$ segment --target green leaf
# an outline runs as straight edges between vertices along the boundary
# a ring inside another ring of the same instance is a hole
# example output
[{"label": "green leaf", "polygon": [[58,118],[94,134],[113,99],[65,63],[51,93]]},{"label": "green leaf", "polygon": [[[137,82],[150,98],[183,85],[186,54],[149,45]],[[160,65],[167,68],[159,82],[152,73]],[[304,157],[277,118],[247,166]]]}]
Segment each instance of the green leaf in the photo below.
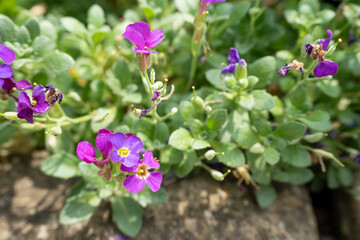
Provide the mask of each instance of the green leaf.
[{"label": "green leaf", "polygon": [[276,96],[274,98],[273,96],[274,103],[274,107],[269,111],[275,116],[279,116],[283,114],[284,112],[284,107],[282,101]]},{"label": "green leaf", "polygon": [[266,86],[272,79],[277,71],[276,70],[276,60],[275,58],[271,56],[267,56],[259,59],[254,62],[248,66],[248,75],[253,75],[259,78],[259,82],[257,83],[257,87],[261,88]]},{"label": "green leaf", "polygon": [[26,27],[23,26],[19,27],[16,31],[16,41],[22,44],[26,44],[30,42],[31,39],[30,36],[29,32]]},{"label": "green leaf", "polygon": [[79,159],[73,155],[69,153],[61,151],[61,152],[56,153],[48,157],[42,162],[41,167],[41,171],[47,175],[59,178],[62,178],[67,179],[73,177],[80,176],[80,173],[78,165],[79,163]]},{"label": "green leaf", "polygon": [[299,120],[305,123],[309,128],[317,131],[326,132],[331,130],[332,128],[332,126],[330,120],[330,115],[325,111],[320,110],[316,110],[311,114],[307,116],[304,118],[299,118]]},{"label": "green leaf", "polygon": [[160,163],[169,164],[174,164],[179,163],[183,160],[184,156],[183,157],[183,152],[169,147],[161,151],[160,159]]},{"label": "green leaf", "polygon": [[92,117],[91,125],[91,129],[94,131],[92,132],[97,132],[101,129],[105,128],[111,124],[115,118],[116,117],[117,109],[114,105],[113,107],[109,108],[101,108],[97,109],[96,114],[96,115],[93,119]]},{"label": "green leaf", "polygon": [[183,13],[191,13],[195,12],[198,6],[198,2],[193,0],[175,0],[175,4],[179,11]]},{"label": "green leaf", "polygon": [[87,31],[83,23],[82,23],[78,20],[74,18],[70,17],[63,17],[62,19],[61,17],[61,22],[65,29],[70,32],[76,34],[74,35],[82,36],[87,34]]},{"label": "green leaf", "polygon": [[215,87],[219,89],[223,89],[224,87],[223,82],[222,82],[220,77],[221,75],[221,69],[211,69],[205,72],[205,76],[208,82],[212,84]]},{"label": "green leaf", "polygon": [[192,119],[199,119],[201,118],[201,114],[198,111],[193,105],[191,102],[187,101],[182,101],[180,104],[180,109],[179,107],[180,114],[184,121],[187,126],[191,124],[189,124]]},{"label": "green leaf", "polygon": [[353,176],[352,172],[349,168],[343,167],[337,169],[337,173],[338,179],[341,185],[345,187],[350,187],[353,181]]},{"label": "green leaf", "polygon": [[311,165],[311,158],[309,152],[299,144],[294,144],[296,145],[291,145],[287,146],[284,150],[281,151],[281,155],[284,162],[286,162],[293,166],[298,167],[307,167]]},{"label": "green leaf", "polygon": [[217,152],[224,152],[224,155],[219,155],[215,156],[219,159],[219,161],[229,167],[233,167],[234,168],[242,166],[245,164],[245,158],[243,152],[239,149],[237,148],[235,144],[231,143],[219,142],[215,142],[215,141],[211,143],[213,148]]},{"label": "green leaf", "polygon": [[40,35],[40,26],[39,21],[35,18],[30,18],[30,19],[26,21],[25,25],[24,25],[27,29],[28,30],[32,40],[33,40],[38,36]]},{"label": "green leaf", "polygon": [[11,140],[14,134],[17,130],[17,127],[12,127],[14,126],[9,125],[6,123],[0,123],[0,129],[1,135],[0,142],[0,146],[5,143]]},{"label": "green leaf", "polygon": [[274,102],[273,97],[264,90],[256,90],[251,93],[253,95],[254,99],[254,104],[253,109],[262,111],[266,110],[270,110],[274,106]]},{"label": "green leaf", "polygon": [[166,123],[162,122],[162,123],[156,125],[154,134],[155,138],[156,139],[157,139],[161,142],[166,142],[169,136],[169,129]]},{"label": "green leaf", "polygon": [[315,175],[314,174],[310,169],[302,168],[296,168],[292,167],[282,171],[280,169],[276,169],[273,173],[273,180],[285,183],[290,183],[294,185],[301,185],[305,184],[309,182],[313,179]]},{"label": "green leaf", "polygon": [[46,20],[42,20],[40,23],[41,35],[48,37],[50,40],[55,42],[57,38],[57,31],[53,24],[50,21]]},{"label": "green leaf", "polygon": [[264,157],[265,161],[271,165],[274,165],[279,162],[280,158],[280,156],[277,150],[269,146],[267,147],[265,147],[264,154],[265,154]]},{"label": "green leaf", "polygon": [[330,97],[335,98],[339,97],[339,96],[341,92],[341,88],[340,88],[338,80],[334,80],[336,79],[332,80],[325,80],[317,82],[316,85],[324,94]]},{"label": "green leaf", "polygon": [[51,52],[55,47],[55,43],[50,40],[50,39],[45,36],[39,36],[35,38],[32,45],[34,50],[34,53],[37,54],[43,54]]},{"label": "green leaf", "polygon": [[175,165],[174,166],[174,171],[177,177],[182,178],[189,174],[192,170],[194,167],[194,165],[197,160],[197,156],[195,152],[193,151],[189,151],[191,152],[186,152],[184,153],[184,157],[181,162]]},{"label": "green leaf", "polygon": [[276,198],[276,192],[274,188],[271,185],[267,186],[262,185],[255,193],[256,200],[258,204],[261,208],[266,208],[271,205]]},{"label": "green leaf", "polygon": [[74,63],[74,59],[73,61],[72,57],[67,54],[60,52],[56,50],[55,52],[50,54],[45,57],[43,61],[48,69],[53,72],[58,73],[64,72],[70,69],[70,68]]},{"label": "green leaf", "polygon": [[297,139],[303,136],[306,130],[306,128],[303,124],[293,121],[289,121],[291,122],[284,123],[279,126],[274,132],[273,134],[282,138],[289,141]]},{"label": "green leaf", "polygon": [[82,176],[89,186],[93,188],[102,189],[106,189],[110,188],[109,181],[108,181],[102,176],[100,176],[97,174],[100,169],[98,168],[93,164],[89,164],[84,162],[80,162],[78,165]]},{"label": "green leaf", "polygon": [[271,127],[267,120],[263,118],[258,118],[254,120],[254,125],[258,133],[262,136],[266,136],[270,134],[271,132]]},{"label": "green leaf", "polygon": [[162,188],[161,188],[156,192],[152,192],[148,186],[145,186],[145,187],[143,190],[136,194],[131,194],[131,197],[136,201],[143,207],[145,207],[154,204],[159,204],[164,203],[167,199],[168,197],[166,191]]},{"label": "green leaf", "polygon": [[295,106],[299,108],[303,105],[306,100],[306,92],[304,88],[302,87],[298,87],[296,90],[291,93],[290,98],[291,101],[294,105]]},{"label": "green leaf", "polygon": [[16,30],[16,26],[11,19],[4,15],[0,15],[0,38],[1,42],[9,41],[10,42],[14,42],[15,38]]},{"label": "green leaf", "polygon": [[206,125],[209,130],[213,130],[216,131],[222,128],[227,119],[228,116],[227,111],[226,109],[217,109],[213,111],[212,111],[210,115],[208,117]]},{"label": "green leaf", "polygon": [[60,216],[60,223],[65,225],[69,225],[77,223],[88,220],[92,215],[102,200],[98,197],[97,192],[82,191],[76,195],[66,199],[65,205],[61,211]]},{"label": "green leaf", "polygon": [[259,141],[256,133],[252,128],[252,127],[248,125],[245,125],[241,127],[236,129],[233,135],[234,140],[243,148],[249,148]]},{"label": "green leaf", "polygon": [[88,15],[87,20],[88,24],[91,24],[97,28],[100,28],[105,22],[105,14],[103,10],[99,5],[95,4],[93,5],[92,5],[88,11]]},{"label": "green leaf", "polygon": [[174,131],[171,135],[169,139],[169,145],[176,149],[181,150],[186,150],[191,146],[191,142],[192,138],[190,134],[187,130],[183,128],[179,128],[178,130]]},{"label": "green leaf", "polygon": [[121,231],[128,236],[135,237],[139,232],[141,228],[142,224],[142,219],[143,211],[141,207],[132,199],[126,197],[114,196],[111,203],[113,216],[113,220]]},{"label": "green leaf", "polygon": [[194,138],[192,139],[190,144],[192,149],[197,150],[204,149],[210,147],[210,145],[207,141],[200,139],[196,139]]}]

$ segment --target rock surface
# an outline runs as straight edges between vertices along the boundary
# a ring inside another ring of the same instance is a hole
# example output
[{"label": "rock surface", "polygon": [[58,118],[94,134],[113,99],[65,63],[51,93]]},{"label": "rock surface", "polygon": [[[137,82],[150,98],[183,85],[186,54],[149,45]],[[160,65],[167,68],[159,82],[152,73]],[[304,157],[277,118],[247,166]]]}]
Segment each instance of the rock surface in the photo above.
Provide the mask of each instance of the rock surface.
[{"label": "rock surface", "polygon": [[[274,204],[266,210],[259,209],[250,194],[239,191],[235,183],[230,180],[219,183],[206,175],[184,179],[180,182],[168,183],[165,187],[169,196],[169,201],[163,204],[146,208],[143,227],[136,240],[188,240],[237,239],[246,240],[250,239],[263,240],[315,240],[319,239],[317,232],[317,227],[308,193],[305,188],[283,185],[279,188],[278,197]],[[58,240],[71,239],[114,239],[115,235],[119,233],[116,227],[111,221],[111,216],[109,204],[103,202],[89,222],[70,226],[63,226],[59,224],[58,217],[68,190],[75,180],[62,180],[46,176],[40,172],[39,167],[42,161],[47,155],[45,151],[35,152],[32,156],[16,157],[0,157],[0,240],[45,239]]]}]

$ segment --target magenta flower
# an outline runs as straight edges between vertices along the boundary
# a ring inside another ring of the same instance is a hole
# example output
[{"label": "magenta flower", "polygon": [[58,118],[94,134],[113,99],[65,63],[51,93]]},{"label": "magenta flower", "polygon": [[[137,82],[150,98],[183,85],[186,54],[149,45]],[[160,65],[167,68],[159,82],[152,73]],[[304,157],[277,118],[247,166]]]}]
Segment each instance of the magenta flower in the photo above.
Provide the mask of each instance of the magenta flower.
[{"label": "magenta flower", "polygon": [[228,57],[228,65],[222,69],[222,73],[234,73],[236,68],[236,64],[243,65],[243,66],[247,64],[246,63],[244,59],[240,59],[239,53],[238,53],[237,49],[233,48],[230,48],[229,54]]},{"label": "magenta flower", "polygon": [[227,0],[200,0],[199,7],[199,11],[202,15],[206,10],[207,12],[207,10],[211,4],[218,2],[224,2]]},{"label": "magenta flower", "polygon": [[16,83],[12,77],[8,77],[10,78],[5,78],[1,79],[0,77],[0,87],[3,89],[3,93],[11,94],[16,90],[23,90],[32,89],[32,85],[26,80],[22,80],[17,82]]},{"label": "magenta flower", "polygon": [[107,134],[100,134],[100,131],[99,134],[96,139],[95,142],[96,146],[102,155],[98,158],[96,158],[96,153],[94,148],[91,143],[87,142],[88,141],[83,141],[78,144],[77,150],[77,154],[80,159],[87,163],[91,163],[95,162],[104,163],[108,162],[112,149],[112,144],[109,140],[111,135]]},{"label": "magenta flower", "polygon": [[319,62],[315,68],[314,71],[314,75],[317,77],[322,77],[330,75],[336,74],[338,69],[338,65],[334,62],[330,61],[326,61],[324,60],[324,56],[325,54],[332,37],[332,32],[328,28],[327,32],[328,34],[328,38],[324,40],[319,40],[315,45],[311,44],[306,44],[305,47],[306,53],[311,56],[315,60],[317,59]]},{"label": "magenta flower", "polygon": [[159,191],[162,180],[162,174],[160,171],[154,172],[149,172],[148,169],[155,169],[160,167],[160,165],[153,156],[152,152],[148,151],[145,151],[144,158],[140,160],[132,167],[127,167],[121,164],[121,170],[125,172],[131,172],[136,173],[127,177],[124,182],[124,187],[129,191],[134,194],[140,192],[144,187],[146,183],[153,192]]},{"label": "magenta flower", "polygon": [[33,115],[34,113],[38,114],[42,114],[46,112],[49,108],[49,104],[45,99],[45,95],[44,90],[42,85],[37,85],[34,89],[32,95],[32,101],[30,101],[30,99],[26,92],[20,92],[19,97],[19,101],[17,105],[17,109],[18,113],[17,116],[21,119],[26,119],[28,122],[33,123]]},{"label": "magenta flower", "polygon": [[136,165],[140,158],[139,154],[138,153],[143,147],[141,140],[137,137],[133,135],[127,137],[125,134],[120,133],[116,133],[110,136],[110,142],[111,140],[113,146],[113,150],[111,153],[111,157],[114,162],[122,162],[122,165],[129,167]]},{"label": "magenta flower", "polygon": [[158,53],[156,52],[150,52],[149,50],[157,45],[164,39],[163,30],[159,29],[151,31],[149,25],[145,22],[136,22],[136,23],[128,25],[125,31],[125,32],[122,36],[127,39],[131,42],[137,46],[132,48],[136,53],[140,54],[141,53],[147,54],[154,53]]}]

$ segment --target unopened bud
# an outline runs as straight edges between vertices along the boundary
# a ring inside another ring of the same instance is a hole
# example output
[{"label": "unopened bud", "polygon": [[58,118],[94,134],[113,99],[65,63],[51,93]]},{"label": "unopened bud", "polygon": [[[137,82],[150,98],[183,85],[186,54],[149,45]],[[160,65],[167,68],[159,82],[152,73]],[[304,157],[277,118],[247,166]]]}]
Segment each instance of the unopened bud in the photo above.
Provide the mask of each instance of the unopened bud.
[{"label": "unopened bud", "polygon": [[6,112],[3,114],[6,119],[13,120],[19,120],[19,119],[16,112]]},{"label": "unopened bud", "polygon": [[60,126],[56,126],[51,128],[47,131],[46,130],[46,134],[50,134],[54,136],[57,136],[62,134],[62,130]]},{"label": "unopened bud", "polygon": [[160,95],[162,96],[166,94],[166,89],[168,81],[168,79],[165,79],[164,81],[165,83],[161,91]]},{"label": "unopened bud", "polygon": [[173,115],[178,112],[178,108],[174,107],[171,109],[171,114]]},{"label": "unopened bud", "polygon": [[218,181],[223,181],[224,179],[224,174],[223,174],[220,172],[216,170],[212,170],[210,173],[213,178]]},{"label": "unopened bud", "polygon": [[192,101],[192,103],[196,110],[201,111],[199,112],[203,112],[205,109],[205,103],[202,98],[201,98],[197,96],[196,95],[195,87],[193,85],[192,89],[193,87],[194,96],[191,101]]},{"label": "unopened bud", "polygon": [[231,89],[236,86],[236,80],[234,76],[232,75],[226,75],[224,78],[224,84],[226,88],[230,88]]},{"label": "unopened bud", "polygon": [[142,110],[134,107],[133,109],[133,113],[138,116],[140,116],[142,111]]},{"label": "unopened bud", "polygon": [[162,82],[161,81],[157,81],[156,83],[155,81],[154,88],[156,91],[160,91],[163,87],[164,86]]},{"label": "unopened bud", "polygon": [[242,89],[247,88],[248,84],[248,80],[245,78],[243,78],[238,81],[240,89],[241,88]]},{"label": "unopened bud", "polygon": [[140,53],[136,54],[136,55],[138,62],[138,67],[140,71],[144,73],[151,65],[151,57],[149,53]]},{"label": "unopened bud", "polygon": [[311,143],[317,142],[321,140],[325,135],[324,133],[318,132],[319,133],[310,134],[303,137],[303,139]]},{"label": "unopened bud", "polygon": [[210,106],[206,106],[206,108],[205,109],[207,114],[210,114],[212,112],[212,108]]},{"label": "unopened bud", "polygon": [[248,83],[247,89],[253,89],[255,86],[259,81],[259,79],[257,77],[253,76],[249,76],[247,77]]},{"label": "unopened bud", "polygon": [[150,75],[150,80],[153,82],[155,82],[155,71],[156,70],[152,69]]},{"label": "unopened bud", "polygon": [[237,64],[235,75],[236,79],[240,79],[248,77],[247,76],[247,65],[244,59],[241,59],[238,65]]},{"label": "unopened bud", "polygon": [[215,153],[217,153],[213,150],[209,150],[205,153],[205,157],[207,160],[211,160],[215,157]]},{"label": "unopened bud", "polygon": [[331,46],[327,52],[326,51],[325,57],[327,57],[331,56],[336,49],[337,45],[342,42],[342,41],[341,37],[339,40],[338,38],[338,42]]}]

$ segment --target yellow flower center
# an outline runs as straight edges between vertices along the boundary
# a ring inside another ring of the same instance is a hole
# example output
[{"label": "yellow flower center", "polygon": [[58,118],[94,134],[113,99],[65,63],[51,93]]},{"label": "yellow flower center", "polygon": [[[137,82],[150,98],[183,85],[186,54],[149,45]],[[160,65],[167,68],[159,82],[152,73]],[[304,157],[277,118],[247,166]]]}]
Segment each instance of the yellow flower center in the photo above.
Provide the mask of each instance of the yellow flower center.
[{"label": "yellow flower center", "polygon": [[123,147],[118,150],[118,155],[120,155],[122,157],[127,157],[128,156],[130,152],[128,148],[125,148]]},{"label": "yellow flower center", "polygon": [[31,104],[32,108],[33,107],[37,104],[37,102],[34,98]]},{"label": "yellow flower center", "polygon": [[103,159],[103,157],[99,157],[99,161],[102,161]]},{"label": "yellow flower center", "polygon": [[149,173],[148,172],[148,168],[145,164],[141,164],[141,166],[140,164],[137,170],[137,173],[136,173],[138,177],[147,177]]}]

